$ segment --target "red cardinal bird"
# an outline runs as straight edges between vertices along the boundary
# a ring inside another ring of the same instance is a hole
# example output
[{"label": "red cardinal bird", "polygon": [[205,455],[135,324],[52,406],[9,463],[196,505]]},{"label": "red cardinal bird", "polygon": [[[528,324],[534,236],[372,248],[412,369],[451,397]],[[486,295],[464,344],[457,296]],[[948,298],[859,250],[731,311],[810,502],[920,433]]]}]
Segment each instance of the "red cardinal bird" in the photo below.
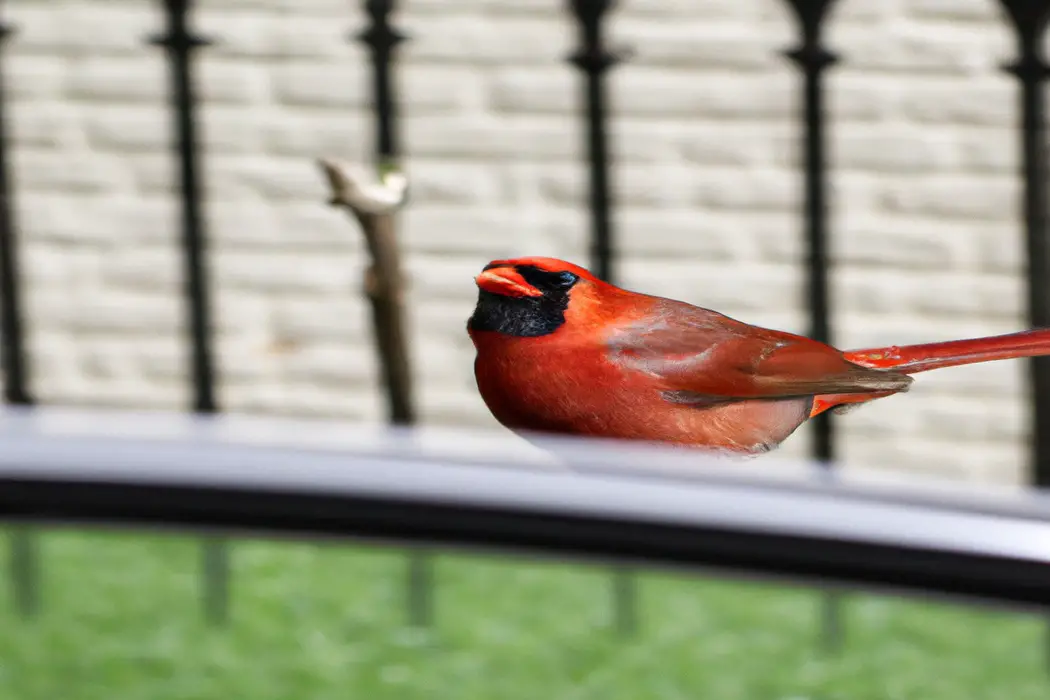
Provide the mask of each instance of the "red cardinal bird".
[{"label": "red cardinal bird", "polygon": [[809,418],[829,409],[864,402],[908,390],[914,372],[991,360],[1050,354],[1050,328],[979,339],[845,352],[806,337],[747,324],[713,311],[678,301],[624,290],[601,280],[577,265],[547,257],[491,261],[475,279],[479,289],[478,303],[466,326],[477,351],[474,374],[482,397],[496,419],[510,429],[668,442],[740,453],[761,453],[775,448]]}]

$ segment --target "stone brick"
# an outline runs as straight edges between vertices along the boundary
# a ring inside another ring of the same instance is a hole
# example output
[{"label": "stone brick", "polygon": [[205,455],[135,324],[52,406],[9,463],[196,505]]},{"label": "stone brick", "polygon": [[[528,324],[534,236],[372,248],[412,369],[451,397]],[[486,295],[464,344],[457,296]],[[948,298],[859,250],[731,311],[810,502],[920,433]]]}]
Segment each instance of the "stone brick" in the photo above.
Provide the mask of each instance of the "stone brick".
[{"label": "stone brick", "polygon": [[327,186],[315,162],[303,159],[268,157],[261,154],[233,155],[215,159],[207,174],[209,187],[214,195],[232,199],[239,197],[259,199],[264,201],[285,200],[309,200],[323,204],[329,197]]},{"label": "stone brick", "polygon": [[[237,106],[208,104],[207,108],[200,112],[200,131],[198,138],[202,149],[208,158],[224,154],[236,154],[241,155],[262,152],[269,137],[272,120],[269,114],[246,110]],[[165,143],[171,143],[171,128],[164,129]]]},{"label": "stone brick", "polygon": [[988,31],[975,32],[972,26],[952,23],[926,24],[889,24],[886,31],[873,30],[870,24],[845,25],[835,22],[831,27],[840,27],[838,31],[832,30],[832,45],[843,47],[842,53],[849,66],[867,70],[906,72],[914,76],[918,74],[966,76],[977,73],[993,71],[997,68],[997,38],[993,25],[989,24]]},{"label": "stone brick", "polygon": [[[674,136],[672,140],[674,150],[679,151],[691,162],[704,166],[730,165],[741,166],[797,166],[797,152],[796,129],[785,128],[787,124],[746,124],[740,125],[730,122],[694,123]],[[657,125],[640,123],[636,132],[628,132],[632,141],[646,138],[640,132],[655,130]],[[659,154],[654,160],[667,160],[673,158],[673,151],[666,155]]]},{"label": "stone brick", "polygon": [[33,190],[46,190],[77,193],[111,193],[131,190],[134,179],[133,172],[114,156],[77,150],[78,151],[27,149],[17,150],[13,156],[15,166],[18,170],[21,186]]},{"label": "stone brick", "polygon": [[[626,119],[614,119],[609,125],[609,136],[611,156],[614,163],[631,162],[662,163],[675,158],[680,152],[688,154],[691,140],[678,125],[667,125],[644,120]],[[720,154],[732,149],[733,144],[726,147],[716,147],[716,153]],[[696,147],[702,151],[703,145]],[[696,140],[703,141],[701,136]]]},{"label": "stone brick", "polygon": [[61,244],[60,254],[73,253],[80,246],[93,244],[116,245],[129,245],[173,239],[177,224],[176,210],[172,201],[146,197],[102,196],[91,193],[78,193],[68,190],[61,192],[27,191],[19,194],[16,203],[21,225],[33,240]]},{"label": "stone brick", "polygon": [[99,205],[113,216],[112,230],[108,231],[112,241],[119,245],[131,245],[162,240],[167,241],[175,240],[176,232],[181,230],[180,213],[173,199],[143,196],[139,195],[117,198],[108,198]]},{"label": "stone brick", "polygon": [[451,258],[447,256],[437,257],[410,256],[405,261],[406,272],[411,281],[410,285],[413,292],[420,295],[427,300],[436,302],[445,299],[458,300],[471,299],[476,293],[473,277],[479,273],[482,265],[486,262],[473,257]]},{"label": "stone brick", "polygon": [[363,48],[360,44],[352,41],[347,28],[356,20],[354,8],[347,6],[340,7],[340,17],[331,18],[313,12],[309,14],[301,13],[301,6],[291,6],[292,12],[285,12],[280,16],[277,29],[272,38],[271,55],[279,59],[296,58],[326,58],[342,62],[358,62],[362,59]]},{"label": "stone brick", "polygon": [[[513,214],[521,218],[521,229],[509,247],[511,252],[510,258],[516,255],[537,255],[545,251],[547,255],[572,260],[583,261],[587,254],[583,252],[589,248],[592,223],[588,213],[581,208],[552,208],[541,213],[536,212],[534,207],[524,207]],[[508,257],[507,253],[498,257]]]},{"label": "stone brick", "polygon": [[830,73],[826,82],[827,90],[825,99],[827,112],[837,123],[850,122],[877,122],[886,121],[900,110],[901,97],[897,76],[886,76],[860,71],[845,66]]},{"label": "stone brick", "polygon": [[271,77],[274,98],[281,103],[300,107],[341,109],[368,107],[370,98],[367,77],[368,66],[364,63],[335,64],[319,61],[291,61],[277,64],[272,70]]},{"label": "stone brick", "polygon": [[672,18],[677,21],[684,17],[688,17],[698,14],[703,17],[732,18],[744,21],[752,21],[761,17],[764,12],[769,10],[769,4],[764,0],[708,0],[699,5],[689,0],[635,0],[629,4],[625,3],[622,12],[625,17],[637,16],[648,17]]},{"label": "stone brick", "polygon": [[980,220],[990,221],[1011,218],[1017,209],[1016,187],[1009,181],[984,177],[971,177],[945,176],[947,177],[899,178],[882,186],[881,203],[887,212],[954,218],[967,221]]},{"label": "stone brick", "polygon": [[364,244],[358,222],[346,213],[319,201],[290,204],[277,208],[275,222],[276,232],[287,249],[304,251],[314,249],[328,253],[341,255],[348,265],[356,266],[363,256]]},{"label": "stone brick", "polygon": [[[904,313],[882,314],[840,313],[837,308],[833,314],[833,321],[837,346],[845,348],[862,348],[923,343],[1009,333],[1018,330],[1017,319],[982,318],[978,320],[965,318],[956,319],[924,318]],[[923,381],[928,384],[939,381],[979,380],[983,373],[1000,374],[1004,371],[1001,363],[990,363],[960,368],[943,369],[924,375]]]},{"label": "stone brick", "polygon": [[899,105],[901,115],[906,119],[920,123],[951,125],[970,125],[991,126],[1010,125],[1016,117],[1016,88],[1006,75],[976,79],[970,78],[962,80],[924,81],[913,85],[905,83],[900,86]]},{"label": "stone brick", "polygon": [[876,216],[869,215],[844,217],[833,226],[834,233],[831,242],[835,260],[845,264],[867,267],[879,267],[895,271],[895,277],[900,277],[902,270],[936,270],[957,269],[976,270],[984,268],[982,251],[988,241],[997,239],[994,226],[977,223],[953,221],[947,222],[934,218]]},{"label": "stone brick", "polygon": [[135,353],[131,344],[117,340],[91,338],[83,341],[78,349],[82,369],[89,378],[109,380],[120,380],[126,382],[142,382],[137,363],[133,360]]},{"label": "stone brick", "polygon": [[716,261],[749,260],[754,254],[754,240],[737,215],[721,216],[706,213],[700,214],[691,208],[657,209],[623,206],[617,213],[617,249],[620,255],[633,259],[644,259],[660,265],[665,257],[693,258],[704,261]]},{"label": "stone brick", "polygon": [[[536,15],[550,15],[560,12],[562,8],[555,0],[404,0],[403,7],[405,15],[434,14],[447,15],[451,10],[457,13],[470,12],[481,14]],[[284,0],[289,3],[295,0]]]},{"label": "stone brick", "polygon": [[21,106],[19,102],[26,100],[30,101],[59,98],[68,89],[69,79],[68,60],[56,55],[36,55],[19,53],[13,55],[12,60],[5,62],[5,96],[9,96],[15,103],[15,109]]},{"label": "stone brick", "polygon": [[471,254],[489,259],[509,255],[515,244],[524,233],[521,229],[520,222],[514,211],[500,207],[484,207],[428,206],[407,208],[400,220],[400,231],[405,247],[412,252],[441,255],[464,255]]},{"label": "stone brick", "polygon": [[344,255],[351,262],[358,254],[360,234],[357,222],[321,202],[305,202],[280,206],[268,206],[249,200],[213,198],[207,206],[213,241],[217,248],[233,251],[249,248],[261,248],[281,250],[286,252],[313,250]]},{"label": "stone brick", "polygon": [[1015,441],[1026,436],[1027,428],[1024,422],[1025,413],[1020,403],[1012,398],[998,398],[984,397],[979,399],[965,400],[957,399],[938,402],[921,416],[914,430],[919,434],[944,436],[962,441],[975,442]]},{"label": "stone brick", "polygon": [[[347,114],[334,118],[332,114],[288,109],[258,120],[263,135],[259,150],[277,156],[289,156],[312,159],[322,156],[359,159],[371,154],[371,148],[366,144],[371,134],[371,127],[361,115]],[[232,131],[237,128],[236,120],[251,119],[241,110],[235,109],[230,111],[229,121]]]},{"label": "stone brick", "polygon": [[277,413],[287,415],[289,407],[285,399],[289,391],[286,385],[282,383],[269,383],[255,381],[231,383],[223,387],[223,397],[224,403],[231,411],[264,415]]},{"label": "stone brick", "polygon": [[461,297],[455,300],[444,299],[436,301],[432,301],[420,295],[416,295],[406,309],[406,314],[413,337],[421,339],[426,338],[428,343],[442,342],[450,337],[455,338],[466,347],[465,329],[467,320],[472,313],[475,303],[475,295]]},{"label": "stone brick", "polygon": [[184,411],[189,409],[191,405],[188,385],[184,382],[163,382],[153,381],[148,383],[132,380],[95,379],[64,386],[60,392],[56,389],[52,395],[55,401],[73,407],[121,409],[132,411],[152,410],[165,411]]},{"label": "stone brick", "polygon": [[905,479],[917,477],[932,477],[938,480],[952,480],[964,482],[978,482],[1001,481],[1005,475],[1012,481],[1020,477],[1018,464],[1023,464],[1023,456],[1019,449],[999,449],[985,444],[967,445],[961,450],[957,442],[945,439],[922,438],[890,441],[879,439],[852,440],[845,443],[844,452],[848,463],[898,474]]},{"label": "stone brick", "polygon": [[341,60],[352,52],[347,35],[353,17],[347,16],[342,23],[323,16],[317,17],[312,13],[269,12],[251,8],[238,7],[232,8],[202,5],[197,12],[197,25],[202,33],[215,37],[216,43],[207,50],[211,55],[235,58],[262,59],[280,59],[315,58]]},{"label": "stone brick", "polygon": [[[871,27],[880,27],[887,22],[892,23],[903,11],[898,0],[887,0],[886,2],[874,3],[845,3],[834,6],[830,28],[833,36],[838,25],[849,25],[858,22],[862,22]],[[776,3],[766,2],[762,5],[773,10]],[[782,8],[782,15],[787,15],[787,8]]]},{"label": "stone brick", "polygon": [[182,287],[182,262],[180,257],[181,251],[175,250],[173,246],[159,247],[128,246],[108,253],[101,271],[102,283],[110,287],[136,292],[141,290],[146,292],[161,291],[174,295],[181,293]]},{"label": "stone brick", "polygon": [[[714,210],[726,209],[756,211],[784,209],[796,205],[795,177],[788,172],[769,169],[748,169],[749,187],[740,187],[740,171],[729,168],[711,168],[707,169],[687,168],[676,164],[640,165],[629,163],[616,168],[613,179],[614,192],[619,202],[626,206],[650,206],[656,208],[673,208],[693,204]],[[546,168],[540,175],[540,191],[543,197],[557,204],[583,204],[586,200],[589,184],[585,184],[585,171],[576,165],[572,167]]]},{"label": "stone brick", "polygon": [[85,141],[82,125],[78,122],[77,115],[60,102],[43,102],[37,103],[15,103],[13,111],[13,118],[9,127],[12,140],[18,145],[44,149],[70,149],[83,147]]},{"label": "stone brick", "polygon": [[[270,354],[270,348],[284,341],[283,337],[275,339],[280,333],[282,329],[276,324],[271,327],[272,300],[264,295],[256,294],[242,290],[232,290],[228,288],[223,278],[212,274],[213,288],[211,303],[213,322],[218,335],[217,345],[221,353],[231,343],[251,343],[258,353]],[[318,308],[327,308],[325,304],[318,302]]]},{"label": "stone brick", "polygon": [[454,117],[443,116],[411,117],[405,119],[405,150],[420,156],[505,161],[509,158],[537,160],[563,160],[579,150],[579,125],[565,118],[534,120],[536,119],[507,118],[496,120],[469,115],[462,115]]},{"label": "stone brick", "polygon": [[866,125],[856,129],[845,126],[839,129],[833,144],[834,160],[836,167],[859,170],[867,173],[912,174],[926,172],[957,172],[961,166],[960,148],[948,134],[897,128],[881,128]]},{"label": "stone brick", "polygon": [[1019,221],[1006,222],[989,229],[989,234],[981,238],[980,243],[979,259],[981,268],[993,272],[1008,272],[1016,274],[1025,267],[1024,258],[1024,229]]},{"label": "stone brick", "polygon": [[1015,316],[1019,314],[1021,298],[1019,286],[1014,278],[1002,276],[951,273],[925,272],[921,283],[902,283],[899,274],[892,269],[873,270],[860,268],[846,268],[835,275],[836,299],[844,307],[856,312],[878,314],[906,313],[947,319],[956,316],[971,318]]},{"label": "stone brick", "polygon": [[167,149],[172,142],[170,113],[160,105],[143,106],[138,108],[129,108],[117,111],[109,109],[102,105],[94,106],[81,112],[81,120],[88,144],[93,150],[119,152],[157,151]]},{"label": "stone brick", "polygon": [[270,304],[270,327],[275,338],[281,341],[302,342],[309,340],[329,340],[342,342],[371,343],[370,313],[361,294],[349,292],[345,294],[320,296],[316,295],[283,295],[272,300]]},{"label": "stone brick", "polygon": [[399,85],[402,89],[403,96],[401,101],[405,115],[449,114],[482,109],[484,104],[484,76],[478,75],[476,70],[463,66],[436,67],[429,64],[406,64],[399,74]]},{"label": "stone brick", "polygon": [[524,69],[502,70],[497,73],[491,84],[491,102],[495,110],[514,113],[560,114],[573,112],[576,108],[579,91],[579,77],[571,72],[567,67],[561,68],[550,67],[543,69]]},{"label": "stone brick", "polygon": [[73,287],[89,287],[98,283],[103,257],[102,252],[95,248],[84,247],[74,250],[56,250],[54,246],[43,244],[38,240],[30,239],[27,244],[20,247],[21,277],[25,284],[30,285],[34,288],[61,285]]},{"label": "stone brick", "polygon": [[[209,104],[222,105],[258,105],[271,101],[271,77],[266,68],[255,63],[244,61],[233,61],[205,55],[204,59],[195,64],[200,96]],[[279,99],[286,97],[288,93],[279,91],[277,94]],[[305,91],[310,91],[310,85],[300,87]],[[287,83],[277,83],[281,87]]]},{"label": "stone brick", "polygon": [[87,0],[78,0],[62,3],[60,22],[55,19],[56,10],[53,6],[27,0],[14,0],[5,15],[18,30],[13,42],[19,50],[40,55],[66,55],[77,58],[105,55],[120,56],[132,56],[148,50],[147,37],[161,28],[160,14],[151,7],[134,2],[115,2],[111,0],[101,5]]},{"label": "stone brick", "polygon": [[312,384],[293,384],[288,384],[281,401],[273,403],[268,406],[259,406],[264,414],[269,412],[287,415],[309,417],[335,416],[356,421],[372,421],[377,422],[382,419],[384,410],[377,394],[373,395],[359,391],[339,391],[327,386]]},{"label": "stone brick", "polygon": [[[237,0],[227,8],[221,5],[216,9],[220,11],[214,14],[221,15],[221,9],[265,11],[280,11],[283,16],[287,16],[289,10],[301,10],[301,0]],[[360,13],[358,6],[348,5],[340,0],[314,0],[310,7],[312,16],[334,20],[347,18],[351,20],[356,19]],[[202,21],[208,16],[201,12]]]},{"label": "stone brick", "polygon": [[288,380],[298,382],[303,381],[332,386],[353,386],[370,387],[376,375],[378,366],[374,349],[367,344],[348,345],[344,343],[312,343],[290,352],[282,354],[279,358],[280,373]]},{"label": "stone brick", "polygon": [[317,255],[300,256],[295,265],[289,265],[288,255],[275,252],[238,251],[235,255],[226,250],[220,250],[211,258],[215,273],[227,287],[281,293],[302,293],[329,294],[335,292],[355,293],[354,276],[342,260],[329,256]]},{"label": "stone brick", "polygon": [[704,70],[730,69],[739,71],[766,70],[774,66],[785,67],[777,52],[785,47],[773,43],[766,32],[756,32],[753,26],[735,21],[717,22],[657,21],[646,22],[617,23],[614,38],[615,45],[624,44],[632,49],[631,65],[662,67],[702,66]]},{"label": "stone brick", "polygon": [[253,326],[245,326],[243,332],[221,334],[215,344],[216,372],[224,386],[234,386],[249,382],[261,384],[266,384],[278,371],[281,352],[284,346],[279,346]]},{"label": "stone brick", "polygon": [[[646,165],[625,164],[617,169],[613,191],[618,201],[628,206],[674,207],[686,204],[694,197],[701,203],[705,203],[705,185],[710,183],[698,182],[698,174],[687,168],[673,165]],[[589,184],[587,189],[581,192],[584,196],[589,189]]]},{"label": "stone brick", "polygon": [[575,27],[563,13],[552,13],[537,17],[514,16],[504,19],[493,13],[482,14],[471,8],[465,13],[447,12],[438,17],[420,17],[417,23],[409,12],[401,26],[414,37],[412,42],[405,45],[404,56],[409,65],[418,64],[452,63],[472,65],[485,64],[533,64],[554,65],[560,62],[569,70],[564,60],[571,50],[575,35]]},{"label": "stone brick", "polygon": [[72,299],[66,294],[46,294],[39,292],[29,297],[30,314],[48,322],[57,324],[79,333],[92,334],[134,335],[171,331],[182,326],[182,312],[179,298],[164,293],[137,291],[133,293],[119,293],[112,291],[103,295],[84,295]]},{"label": "stone brick", "polygon": [[[736,169],[712,169],[694,173],[695,181],[693,199],[697,204],[714,209],[724,209],[754,211],[772,211],[796,208],[799,203],[797,179],[794,174],[784,170],[766,169],[749,169],[743,178]],[[748,186],[740,185],[745,180]]]},{"label": "stone brick", "polygon": [[90,56],[69,63],[69,69],[67,93],[70,97],[80,100],[105,104],[146,102],[162,104],[166,99],[169,82],[167,72],[161,56],[144,52],[132,60],[123,58]]},{"label": "stone brick", "polygon": [[[754,241],[756,259],[764,262],[789,263],[797,266],[803,263],[804,225],[787,212],[758,212],[762,215],[737,216],[743,226],[746,223],[748,234]],[[736,212],[724,212],[728,215]]]},{"label": "stone brick", "polygon": [[980,0],[907,0],[905,11],[920,17],[930,17],[948,19],[1000,23],[1001,17],[995,6]]},{"label": "stone brick", "polygon": [[1017,132],[1007,128],[982,128],[980,129],[958,129],[953,132],[952,138],[959,162],[959,168],[971,172],[1005,174],[1010,175],[1019,172],[1019,151],[1017,144],[1020,136]]},{"label": "stone brick", "polygon": [[701,114],[709,118],[743,120],[774,120],[788,116],[795,85],[786,71],[753,74],[747,73],[673,71],[625,66],[612,78],[611,102],[614,110],[620,114],[654,117],[679,118]]},{"label": "stone brick", "polygon": [[[178,166],[173,148],[164,151],[132,152],[117,155],[123,168],[128,170],[130,183],[127,188],[152,197],[178,194]],[[215,188],[210,182],[207,170],[202,168],[199,175],[207,192]]]},{"label": "stone brick", "polygon": [[509,192],[504,180],[487,168],[468,162],[446,162],[428,159],[413,159],[406,164],[406,169],[412,179],[411,194],[413,206],[423,207],[434,204],[484,205],[505,202],[508,198]]}]

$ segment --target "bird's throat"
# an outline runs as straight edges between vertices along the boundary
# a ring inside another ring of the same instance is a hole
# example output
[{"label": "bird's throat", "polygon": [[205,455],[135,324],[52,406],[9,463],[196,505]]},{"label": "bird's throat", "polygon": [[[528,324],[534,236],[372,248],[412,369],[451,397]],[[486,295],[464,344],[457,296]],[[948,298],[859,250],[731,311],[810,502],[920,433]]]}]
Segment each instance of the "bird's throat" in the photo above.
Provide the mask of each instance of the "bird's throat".
[{"label": "bird's throat", "polygon": [[509,297],[480,290],[477,304],[467,326],[470,331],[490,331],[516,337],[539,337],[552,334],[565,323],[565,314],[568,304],[568,294],[554,295],[547,294],[542,297]]}]

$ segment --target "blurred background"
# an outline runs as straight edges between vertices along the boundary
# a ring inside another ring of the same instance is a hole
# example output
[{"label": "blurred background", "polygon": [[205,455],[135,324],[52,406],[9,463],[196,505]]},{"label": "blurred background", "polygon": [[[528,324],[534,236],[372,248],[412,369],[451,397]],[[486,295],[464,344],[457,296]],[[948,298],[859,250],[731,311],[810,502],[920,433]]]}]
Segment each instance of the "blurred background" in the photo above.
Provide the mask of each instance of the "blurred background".
[{"label": "blurred background", "polygon": [[[328,192],[313,160],[322,155],[370,165],[375,145],[369,48],[350,36],[368,25],[362,3],[339,0],[200,0],[192,6],[191,27],[217,43],[194,52],[200,88],[201,172],[215,314],[218,400],[226,410],[382,421],[384,412],[361,277],[367,259],[357,225],[325,204]],[[834,343],[846,348],[969,337],[1024,328],[1018,84],[999,67],[1014,57],[1014,40],[1002,7],[984,0],[836,2],[825,30],[827,46],[843,58],[827,72],[827,116],[831,324]],[[160,2],[9,0],[4,15],[18,31],[5,44],[16,215],[23,249],[27,332],[35,396],[47,403],[178,409],[190,403],[182,319],[178,178],[171,142],[168,69],[163,51],[144,40],[164,27]],[[608,74],[614,273],[624,286],[713,308],[749,322],[806,333],[800,72],[781,53],[799,43],[791,6],[778,0],[633,1],[620,3],[606,15],[607,45],[634,51]],[[400,149],[411,180],[411,200],[398,221],[407,276],[410,345],[422,422],[499,429],[476,393],[472,372],[473,350],[463,329],[477,293],[471,278],[490,258],[544,254],[590,265],[583,75],[564,59],[578,47],[578,24],[563,3],[552,0],[405,0],[391,19],[410,39],[397,48],[393,72]],[[1000,362],[930,373],[908,395],[876,402],[837,422],[842,462],[983,481],[1023,481],[1026,468],[1024,363]],[[786,454],[806,454],[805,430],[784,444]]]},{"label": "blurred background", "polygon": [[[821,593],[646,575],[638,614],[643,630],[627,642],[604,628],[613,624],[607,570],[486,561],[451,554],[425,565],[401,552],[249,542],[234,547],[233,622],[216,632],[201,620],[198,540],[59,532],[13,542],[14,577],[0,583],[33,614],[0,613],[0,684],[9,683],[15,698],[409,697],[506,698],[565,697],[873,698],[1045,697],[1039,620],[862,597],[842,613],[853,635],[844,658],[816,652],[827,618]],[[363,280],[369,257],[357,222],[326,204],[330,194],[315,158],[334,158],[371,167],[377,147],[370,47],[354,37],[369,25],[365,3],[342,0],[198,0],[186,10],[192,31],[216,42],[194,52],[202,216],[214,324],[215,398],[221,411],[383,424],[388,417]],[[182,194],[173,144],[171,65],[163,49],[150,43],[180,0],[6,0],[0,15],[16,31],[3,42],[11,210],[18,241],[29,392],[40,405],[184,411],[194,404],[183,281]],[[1001,68],[1017,57],[1017,39],[1001,3],[990,0],[839,0],[824,25],[822,44],[842,58],[825,77],[830,323],[833,344],[847,349],[1007,333],[1027,327],[1018,79]],[[801,72],[783,53],[801,42],[795,11],[783,0],[623,0],[608,10],[603,26],[608,50],[627,47],[631,56],[607,71],[613,273],[620,285],[718,310],[748,322],[803,333],[809,330]],[[399,158],[411,181],[408,205],[395,217],[405,275],[408,343],[419,421],[427,426],[500,431],[476,392],[465,324],[475,301],[473,277],[489,259],[536,254],[592,264],[584,72],[565,59],[581,47],[580,24],[567,3],[553,0],[400,0],[388,20],[407,36],[391,63]],[[834,422],[840,465],[979,483],[1019,484],[1032,479],[1026,364],[1015,360],[923,374],[909,394],[875,402]],[[440,625],[403,626],[405,566],[435,592]],[[784,456],[808,456],[812,427],[806,426],[780,449]],[[216,571],[232,565],[213,551]]]}]

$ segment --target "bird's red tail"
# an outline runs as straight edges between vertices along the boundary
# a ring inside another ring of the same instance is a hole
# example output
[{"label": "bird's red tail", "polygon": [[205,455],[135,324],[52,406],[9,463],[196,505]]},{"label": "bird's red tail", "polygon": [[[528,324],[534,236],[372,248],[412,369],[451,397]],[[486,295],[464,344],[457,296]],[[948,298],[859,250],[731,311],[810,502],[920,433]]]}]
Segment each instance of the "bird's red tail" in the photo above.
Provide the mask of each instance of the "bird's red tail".
[{"label": "bird's red tail", "polygon": [[[1037,329],[1010,334],[981,338],[902,346],[895,346],[849,351],[843,353],[845,358],[854,363],[870,368],[889,369],[906,374],[911,374],[934,369],[988,361],[1026,357],[1050,355],[1050,329]],[[811,417],[839,405],[864,402],[890,394],[853,394],[816,397],[811,413]]]},{"label": "bird's red tail", "polygon": [[912,345],[900,347],[893,346],[844,352],[846,359],[866,367],[884,369],[893,369],[898,372],[909,374],[946,367],[988,361],[1045,355],[1050,355],[1050,329],[1037,329],[1010,334],[981,338]]}]

